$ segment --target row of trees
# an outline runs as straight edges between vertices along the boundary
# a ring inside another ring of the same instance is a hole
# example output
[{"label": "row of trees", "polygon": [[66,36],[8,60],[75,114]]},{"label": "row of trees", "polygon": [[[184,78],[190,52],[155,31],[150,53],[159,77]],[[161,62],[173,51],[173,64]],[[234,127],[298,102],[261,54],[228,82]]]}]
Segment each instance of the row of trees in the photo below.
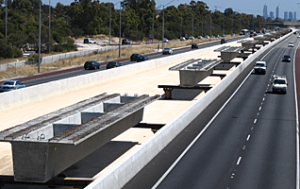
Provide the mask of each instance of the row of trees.
[{"label": "row of trees", "polygon": [[[161,39],[162,35],[162,22],[164,13],[164,29],[165,37],[170,39],[179,38],[180,36],[220,34],[223,33],[236,33],[243,28],[253,29],[265,27],[265,21],[263,17],[258,15],[256,17],[242,13],[234,13],[231,8],[226,9],[223,13],[217,10],[212,11],[203,1],[191,1],[190,4],[182,4],[177,7],[173,6],[164,7],[157,5],[154,0],[124,0],[117,4],[109,3],[100,3],[100,1],[84,0],[75,1],[69,5],[64,5],[58,2],[55,7],[51,7],[51,49],[58,51],[69,50],[73,48],[72,40],[68,40],[68,36],[83,36],[99,34],[108,34],[111,30],[111,35],[118,36],[119,32],[120,12],[121,14],[121,20],[122,36],[134,40],[141,40],[149,37],[152,33],[152,27],[153,25],[154,38]],[[23,49],[30,47],[37,49],[38,37],[38,24],[39,0],[7,0],[8,15],[7,20],[7,42],[5,39],[5,7],[4,0],[0,0],[3,6],[0,10],[0,46],[7,45],[12,48]],[[49,44],[49,5],[43,4],[41,9],[42,19],[41,30],[43,49],[47,53]],[[65,46],[69,48],[64,49]]]}]

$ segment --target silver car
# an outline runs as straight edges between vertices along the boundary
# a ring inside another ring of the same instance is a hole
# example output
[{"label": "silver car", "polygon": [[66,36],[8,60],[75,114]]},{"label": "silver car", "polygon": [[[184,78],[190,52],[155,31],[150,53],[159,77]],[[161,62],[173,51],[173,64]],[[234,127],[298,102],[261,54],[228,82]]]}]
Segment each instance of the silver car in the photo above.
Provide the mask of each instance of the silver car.
[{"label": "silver car", "polygon": [[173,50],[170,48],[164,48],[162,54],[173,54]]},{"label": "silver car", "polygon": [[27,86],[25,85],[19,81],[17,80],[8,80],[4,82],[0,87],[0,92],[3,92],[15,90],[22,88],[24,88]]}]

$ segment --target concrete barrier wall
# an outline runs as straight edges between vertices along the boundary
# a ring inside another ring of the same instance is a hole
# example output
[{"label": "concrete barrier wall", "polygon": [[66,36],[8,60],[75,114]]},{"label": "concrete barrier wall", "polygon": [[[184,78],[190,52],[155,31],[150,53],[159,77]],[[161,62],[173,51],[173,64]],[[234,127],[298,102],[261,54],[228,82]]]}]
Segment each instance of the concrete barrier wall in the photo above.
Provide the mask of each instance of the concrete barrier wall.
[{"label": "concrete barrier wall", "polygon": [[289,34],[267,45],[250,57],[227,76],[220,82],[210,90],[204,96],[199,99],[187,109],[166,125],[161,129],[154,135],[139,147],[126,157],[119,162],[113,167],[85,188],[87,189],[117,189],[121,188],[132,178],[148,163],[166,146],[194,119],[216,98],[245,70],[254,60],[266,50],[273,47],[278,43],[286,38],[292,34]]},{"label": "concrete barrier wall", "polygon": [[5,110],[23,105],[36,101],[40,101],[50,97],[81,89],[115,79],[125,76],[130,75],[151,69],[165,65],[173,63],[181,62],[192,58],[196,58],[205,53],[210,52],[223,45],[219,45],[211,47],[192,51],[186,53],[169,56],[143,62],[128,65],[120,67],[116,69],[111,69],[93,73],[55,81],[50,82],[13,91],[6,93],[0,93],[0,112]]}]

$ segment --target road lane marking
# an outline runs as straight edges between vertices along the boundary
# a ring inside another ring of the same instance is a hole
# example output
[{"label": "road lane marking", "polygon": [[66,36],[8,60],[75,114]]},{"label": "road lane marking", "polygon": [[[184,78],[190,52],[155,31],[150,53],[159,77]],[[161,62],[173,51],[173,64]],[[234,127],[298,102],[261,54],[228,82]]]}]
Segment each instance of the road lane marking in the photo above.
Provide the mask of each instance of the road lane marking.
[{"label": "road lane marking", "polygon": [[247,140],[248,142],[251,136],[250,133],[247,138]]},{"label": "road lane marking", "polygon": [[259,107],[259,111],[261,111],[262,107]]},{"label": "road lane marking", "polygon": [[239,165],[241,161],[242,157],[240,156],[236,164],[237,165]]},{"label": "road lane marking", "polygon": [[256,118],[254,121],[254,125],[257,121],[257,120]]}]

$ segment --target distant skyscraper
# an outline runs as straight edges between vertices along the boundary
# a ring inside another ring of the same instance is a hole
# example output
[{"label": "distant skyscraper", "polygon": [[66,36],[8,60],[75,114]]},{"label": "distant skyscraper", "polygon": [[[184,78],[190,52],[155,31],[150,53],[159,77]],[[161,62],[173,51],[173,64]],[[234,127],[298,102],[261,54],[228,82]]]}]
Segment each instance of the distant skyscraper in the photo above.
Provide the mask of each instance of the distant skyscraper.
[{"label": "distant skyscraper", "polygon": [[272,11],[270,11],[270,18],[273,19],[274,19],[274,12]]},{"label": "distant skyscraper", "polygon": [[276,9],[276,18],[279,18],[279,6],[277,6]]},{"label": "distant skyscraper", "polygon": [[287,20],[288,18],[288,12],[286,10],[284,13],[284,19]]},{"label": "distant skyscraper", "polygon": [[294,16],[293,20],[296,21],[297,21],[296,14],[296,12],[294,12]]},{"label": "distant skyscraper", "polygon": [[268,17],[267,5],[265,3],[263,10],[263,16],[266,20]]},{"label": "distant skyscraper", "polygon": [[292,22],[293,20],[293,12],[290,11],[289,14],[289,18]]}]

